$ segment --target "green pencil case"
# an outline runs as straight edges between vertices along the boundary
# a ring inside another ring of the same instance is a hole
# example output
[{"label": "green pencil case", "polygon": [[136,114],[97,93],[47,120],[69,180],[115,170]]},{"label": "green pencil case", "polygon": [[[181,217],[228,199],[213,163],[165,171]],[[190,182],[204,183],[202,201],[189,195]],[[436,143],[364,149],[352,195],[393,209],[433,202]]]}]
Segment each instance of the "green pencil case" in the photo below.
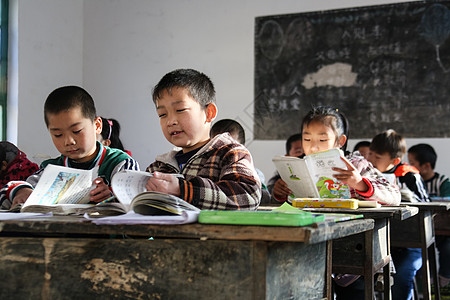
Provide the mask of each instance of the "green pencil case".
[{"label": "green pencil case", "polygon": [[206,210],[202,210],[199,214],[198,223],[219,224],[251,225],[283,226],[303,226],[312,224],[318,222],[324,221],[324,214],[314,214],[305,211],[291,212],[258,211],[228,211]]}]

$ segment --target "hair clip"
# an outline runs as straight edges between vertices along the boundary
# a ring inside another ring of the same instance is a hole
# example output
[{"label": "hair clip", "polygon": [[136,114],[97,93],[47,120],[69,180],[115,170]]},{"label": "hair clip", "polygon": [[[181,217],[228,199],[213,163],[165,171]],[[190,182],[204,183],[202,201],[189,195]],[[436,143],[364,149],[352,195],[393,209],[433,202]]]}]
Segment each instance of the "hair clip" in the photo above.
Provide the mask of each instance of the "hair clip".
[{"label": "hair clip", "polygon": [[109,131],[108,138],[106,139],[110,139],[112,131],[113,122],[111,120],[107,119],[106,119],[109,125]]}]

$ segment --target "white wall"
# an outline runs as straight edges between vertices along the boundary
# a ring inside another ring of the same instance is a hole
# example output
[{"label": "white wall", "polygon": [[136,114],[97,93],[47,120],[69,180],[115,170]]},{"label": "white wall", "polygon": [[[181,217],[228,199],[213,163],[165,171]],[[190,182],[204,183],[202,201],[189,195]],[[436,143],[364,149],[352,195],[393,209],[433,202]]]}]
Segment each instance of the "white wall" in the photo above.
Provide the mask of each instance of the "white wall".
[{"label": "white wall", "polygon": [[[153,160],[156,154],[167,151],[171,147],[161,134],[158,121],[151,98],[151,89],[164,74],[176,68],[195,68],[209,75],[215,84],[219,109],[218,118],[229,118],[238,119],[246,129],[248,144],[257,165],[269,178],[274,170],[271,159],[275,154],[284,154],[284,141],[260,141],[252,140],[254,50],[254,19],[258,16],[332,9],[399,2],[406,1],[372,0],[239,0],[219,1],[197,0],[170,0],[166,1],[148,0],[35,0],[31,1],[19,1],[19,146],[31,156],[36,153],[55,153],[42,118],[42,109],[45,98],[50,91],[63,84],[82,84],[93,95],[99,115],[118,118],[122,126],[122,137],[125,145],[144,168]],[[438,170],[450,176],[450,158],[443,152],[450,147],[450,139],[407,140],[409,146],[419,142],[427,142],[435,147],[439,154]],[[351,141],[351,149],[356,141]]]},{"label": "white wall", "polygon": [[[12,16],[18,20],[16,45],[11,45],[11,49],[17,48],[17,65],[12,66],[17,69],[16,85],[11,88],[12,95],[17,94],[18,98],[18,131],[17,144],[31,159],[37,154],[43,153],[54,156],[58,154],[52,143],[46,128],[43,117],[43,104],[48,94],[58,86],[73,84],[80,85],[83,81],[83,1],[67,0],[54,0],[20,1],[16,0],[11,3],[13,7],[17,7],[16,16]],[[14,137],[8,136],[8,140],[14,140]],[[14,99],[9,99],[9,102],[14,102]]]}]

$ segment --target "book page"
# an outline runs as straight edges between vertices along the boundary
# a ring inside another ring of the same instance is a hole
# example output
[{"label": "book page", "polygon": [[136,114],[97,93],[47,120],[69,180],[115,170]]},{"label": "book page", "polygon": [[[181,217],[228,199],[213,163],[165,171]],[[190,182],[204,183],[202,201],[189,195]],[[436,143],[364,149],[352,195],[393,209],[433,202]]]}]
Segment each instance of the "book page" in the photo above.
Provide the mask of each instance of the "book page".
[{"label": "book page", "polygon": [[147,191],[136,196],[132,201],[131,205],[131,209],[140,214],[147,215],[152,215],[173,214],[178,215],[187,210],[196,211],[200,211],[200,209],[192,205],[180,198],[176,196],[168,194],[152,191]]},{"label": "book page", "polygon": [[111,186],[114,194],[121,203],[128,206],[130,205],[133,198],[140,193],[145,192],[146,188],[145,186],[149,178],[152,177],[152,174],[148,172],[129,170],[125,170],[115,174],[111,181]]},{"label": "book page", "polygon": [[347,169],[345,162],[341,159],[342,151],[336,148],[334,148],[329,150],[315,153],[305,156],[305,160],[315,185],[320,194],[320,198],[340,198],[347,199],[351,197],[349,187],[336,179],[332,175],[338,173],[332,170],[333,166],[338,168]]},{"label": "book page", "polygon": [[320,196],[309,174],[307,166],[304,160],[300,158],[295,157],[283,156],[278,156],[271,159],[274,163],[276,168],[284,182],[288,185],[289,189],[293,192],[292,198],[301,197],[316,198]]},{"label": "book page", "polygon": [[83,170],[53,165],[49,164],[45,169],[40,179],[30,196],[24,204],[22,208],[32,205],[42,205],[47,206],[65,204],[81,204],[88,203],[90,198],[89,192],[94,188],[93,181],[98,175],[98,167],[88,170]]}]

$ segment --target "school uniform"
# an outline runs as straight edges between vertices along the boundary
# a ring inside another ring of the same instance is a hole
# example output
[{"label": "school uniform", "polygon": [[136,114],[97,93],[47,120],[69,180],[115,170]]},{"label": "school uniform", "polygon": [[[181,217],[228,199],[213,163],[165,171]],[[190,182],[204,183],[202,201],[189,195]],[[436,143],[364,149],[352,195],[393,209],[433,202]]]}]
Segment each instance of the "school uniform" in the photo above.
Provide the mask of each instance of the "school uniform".
[{"label": "school uniform", "polygon": [[425,181],[425,185],[429,196],[432,197],[450,197],[450,181],[448,177],[435,172],[435,175],[430,179]]},{"label": "school uniform", "polygon": [[98,176],[103,178],[106,184],[110,185],[112,176],[116,173],[123,170],[139,170],[139,166],[137,162],[127,154],[119,149],[115,149],[104,146],[99,142],[97,142],[98,154],[93,160],[83,163],[78,163],[63,155],[56,158],[45,160],[41,165],[39,170],[32,175],[28,177],[26,181],[12,181],[5,185],[0,191],[0,202],[2,208],[9,209],[13,201],[15,193],[20,189],[25,187],[34,188],[37,184],[46,166],[50,164],[75,168],[89,170],[98,166]]},{"label": "school uniform", "polygon": [[156,157],[156,161],[147,168],[149,172],[175,173],[182,174],[185,178],[179,178],[180,186],[180,198],[202,209],[227,210],[245,209],[252,210],[259,206],[261,195],[261,183],[253,165],[251,154],[246,147],[238,143],[227,133],[222,133],[212,138],[207,144],[189,153],[182,153],[179,148]]}]

